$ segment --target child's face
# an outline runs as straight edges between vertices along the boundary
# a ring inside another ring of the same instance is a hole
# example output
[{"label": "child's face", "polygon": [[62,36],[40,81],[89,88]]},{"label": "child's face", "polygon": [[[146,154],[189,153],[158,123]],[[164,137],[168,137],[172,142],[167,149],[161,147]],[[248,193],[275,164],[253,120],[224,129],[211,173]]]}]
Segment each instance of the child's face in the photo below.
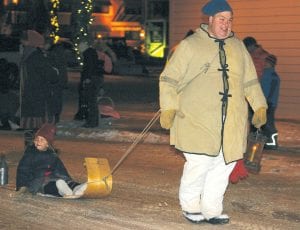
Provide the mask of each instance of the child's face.
[{"label": "child's face", "polygon": [[48,142],[45,138],[41,136],[37,136],[36,138],[35,136],[34,143],[35,147],[39,150],[41,151],[45,151],[47,150],[49,146]]}]

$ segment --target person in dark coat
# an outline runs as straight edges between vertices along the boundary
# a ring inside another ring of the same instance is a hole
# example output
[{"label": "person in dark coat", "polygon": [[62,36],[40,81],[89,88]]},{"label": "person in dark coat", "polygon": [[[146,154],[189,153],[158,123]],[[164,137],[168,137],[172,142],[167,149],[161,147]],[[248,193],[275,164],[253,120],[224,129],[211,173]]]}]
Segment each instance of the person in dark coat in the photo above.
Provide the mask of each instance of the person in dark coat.
[{"label": "person in dark coat", "polygon": [[55,123],[56,123],[60,121],[60,117],[63,107],[63,91],[67,86],[68,82],[67,71],[67,65],[65,56],[65,52],[63,47],[62,44],[53,44],[49,49],[47,53],[48,58],[52,67],[56,68],[58,74],[58,78],[57,81],[50,85],[50,94],[48,99],[49,99],[47,104],[48,112],[48,116],[52,119],[48,122],[52,122],[53,119]]},{"label": "person in dark coat", "polygon": [[77,112],[74,118],[76,120],[81,120],[86,119],[86,124],[85,122],[84,127],[89,128],[97,127],[99,122],[99,112],[97,100],[98,91],[102,87],[103,81],[103,61],[98,60],[98,56],[96,50],[88,45],[85,41],[79,45],[79,49],[82,53],[83,59],[83,67],[79,87],[79,107]]},{"label": "person in dark coat", "polygon": [[[265,64],[265,59],[269,54],[261,45],[257,43],[256,39],[254,37],[248,36],[243,39],[243,42],[251,57],[256,70],[258,79],[260,80],[262,76],[264,70]],[[249,114],[250,132],[252,132],[252,133],[257,131],[257,128],[251,124],[251,120],[253,117],[254,112],[249,104]]]},{"label": "person in dark coat", "polygon": [[10,78],[11,74],[10,63],[6,59],[2,58],[0,60],[0,119],[1,123],[0,128],[2,130],[11,130],[12,128],[9,122],[18,123],[18,118],[16,117],[19,106],[19,98],[17,94],[14,90],[12,86],[12,82]]},{"label": "person in dark coat", "polygon": [[35,133],[47,119],[47,99],[49,96],[49,84],[53,84],[58,81],[57,71],[51,66],[43,51],[44,37],[35,31],[28,30],[23,33],[21,39],[22,49],[22,56],[20,64],[20,128],[25,130],[24,134],[25,138],[25,145],[32,142]]},{"label": "person in dark coat", "polygon": [[256,39],[254,37],[248,36],[243,39],[243,42],[249,53],[250,54],[256,69],[257,75],[259,79],[263,76],[262,75],[264,69],[265,63],[265,59],[269,54],[261,45],[257,43]]},{"label": "person in dark coat", "polygon": [[275,124],[275,113],[278,105],[280,86],[280,76],[276,73],[275,67],[277,63],[277,59],[275,55],[269,54],[265,59],[265,67],[260,81],[264,95],[265,95],[268,104],[267,115],[267,122],[262,128],[264,135],[268,138],[266,143],[265,143],[264,149],[276,150],[278,147],[278,131]]},{"label": "person in dark coat", "polygon": [[29,192],[33,194],[41,193],[58,197],[74,196],[81,196],[87,187],[87,183],[80,184],[72,179],[63,163],[54,150],[52,145],[56,129],[54,124],[49,123],[45,123],[35,134],[34,144],[27,146],[24,154],[17,167],[16,190],[20,193]]}]

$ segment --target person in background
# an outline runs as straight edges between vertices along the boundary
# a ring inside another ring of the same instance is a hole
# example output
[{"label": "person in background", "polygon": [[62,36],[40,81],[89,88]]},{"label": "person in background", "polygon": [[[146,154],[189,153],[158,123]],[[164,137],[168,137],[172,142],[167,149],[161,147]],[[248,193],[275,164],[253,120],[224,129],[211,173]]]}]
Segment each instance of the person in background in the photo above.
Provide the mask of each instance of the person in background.
[{"label": "person in background", "polygon": [[17,123],[19,123],[19,120],[17,116],[17,112],[19,107],[19,99],[18,95],[14,90],[13,86],[14,86],[12,79],[11,80],[12,72],[10,66],[11,66],[9,62],[5,59],[4,58],[0,58],[0,120],[1,122],[0,126],[0,130],[10,130],[14,129],[11,124],[15,124],[17,127]]},{"label": "person in background", "polygon": [[265,59],[265,67],[260,81],[262,89],[268,104],[267,115],[267,122],[262,128],[264,135],[268,138],[265,144],[264,148],[267,149],[276,150],[278,147],[278,132],[275,125],[275,113],[277,108],[279,96],[280,84],[280,78],[275,69],[277,63],[277,59],[275,55],[268,55]]},{"label": "person in background", "polygon": [[96,49],[98,57],[100,60],[104,61],[104,73],[109,74],[111,74],[113,71],[113,67],[116,62],[117,62],[117,58],[115,53],[113,51],[104,41],[100,39],[95,42],[94,47]]},{"label": "person in background", "polygon": [[245,45],[252,58],[253,62],[254,63],[258,78],[260,79],[262,76],[263,71],[265,66],[265,58],[270,54],[260,45],[259,45],[254,37],[249,36],[245,38],[244,37],[243,42]]},{"label": "person in background", "polygon": [[106,42],[101,39],[100,39],[95,42],[94,46],[97,51],[100,51],[106,53],[111,59],[112,63],[118,62],[117,61],[117,57],[113,50],[106,44]]},{"label": "person in background", "polygon": [[163,129],[170,129],[170,144],[183,153],[185,160],[179,191],[179,199],[183,215],[187,220],[197,224],[205,222],[212,224],[225,224],[229,222],[229,216],[223,213],[223,198],[229,182],[229,177],[238,160],[241,160],[246,149],[248,129],[248,112],[247,99],[255,113],[251,122],[258,128],[266,123],[266,114],[267,104],[259,83],[253,62],[242,41],[235,37],[232,31],[233,11],[230,5],[224,0],[210,0],[202,9],[203,14],[208,15],[208,24],[202,24],[196,29],[194,34],[182,40],[175,50],[160,76],[160,104],[161,112],[160,123]]},{"label": "person in background", "polygon": [[54,124],[46,123],[36,132],[33,145],[30,145],[26,148],[23,156],[19,162],[17,169],[16,186],[16,191],[19,193],[29,192],[33,194],[39,193],[59,197],[78,196],[82,196],[87,186],[86,183],[81,184],[73,180],[70,176],[62,161],[54,150],[53,144],[56,128]]},{"label": "person in background", "polygon": [[47,51],[47,56],[51,66],[57,70],[57,74],[52,78],[54,78],[58,79],[56,81],[52,81],[52,85],[51,83],[49,89],[50,90],[50,94],[47,101],[48,115],[49,122],[55,121],[53,122],[57,123],[60,121],[60,117],[63,107],[63,90],[68,87],[67,86],[68,82],[67,69],[67,65],[65,51],[63,45],[58,43],[59,44],[53,44]]},{"label": "person in background", "polygon": [[56,82],[58,77],[57,72],[50,64],[43,49],[45,41],[43,36],[34,30],[28,30],[23,32],[21,39],[21,51],[22,55],[20,65],[20,128],[24,130],[25,146],[31,143],[34,137],[34,133],[47,121],[47,99],[50,93],[49,88],[53,81]]},{"label": "person in background", "polygon": [[79,49],[82,54],[83,58],[83,66],[81,74],[80,82],[79,87],[79,106],[78,111],[75,115],[74,120],[81,120],[85,119],[86,121],[83,127],[89,128],[93,128],[98,126],[99,122],[99,112],[97,99],[98,93],[103,84],[103,61],[98,60],[98,56],[96,50],[89,46],[88,42],[83,42],[79,44]]},{"label": "person in background", "polygon": [[[243,42],[247,49],[249,53],[250,54],[256,70],[259,81],[260,80],[262,76],[264,68],[265,68],[265,58],[270,54],[264,49],[263,49],[261,45],[259,45],[254,37],[248,36],[243,39]],[[249,121],[251,121],[254,112],[249,105]],[[250,124],[250,132],[255,132],[257,131],[256,127],[251,124],[251,122],[249,122]]]}]

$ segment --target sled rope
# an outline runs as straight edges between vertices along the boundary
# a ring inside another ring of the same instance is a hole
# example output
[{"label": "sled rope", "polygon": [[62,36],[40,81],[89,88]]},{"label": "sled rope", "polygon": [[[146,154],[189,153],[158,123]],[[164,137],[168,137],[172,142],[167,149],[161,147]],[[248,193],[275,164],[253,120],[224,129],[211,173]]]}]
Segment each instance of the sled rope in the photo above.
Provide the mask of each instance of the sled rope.
[{"label": "sled rope", "polygon": [[111,173],[103,178],[101,179],[105,181],[109,176],[113,175],[113,174],[123,162],[126,158],[147,133],[149,130],[158,119],[160,116],[160,110],[158,110],[153,117],[148,123],[141,133],[136,137],[134,141],[129,147],[127,150],[116,164],[110,172]]}]

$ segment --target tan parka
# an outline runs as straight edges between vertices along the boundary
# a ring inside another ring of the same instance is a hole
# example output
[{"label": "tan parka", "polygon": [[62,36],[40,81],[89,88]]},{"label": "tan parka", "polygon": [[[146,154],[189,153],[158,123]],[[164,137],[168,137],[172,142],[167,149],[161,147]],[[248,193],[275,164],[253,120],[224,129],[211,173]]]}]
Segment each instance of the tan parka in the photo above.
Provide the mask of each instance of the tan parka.
[{"label": "tan parka", "polygon": [[161,110],[175,109],[177,111],[173,125],[170,131],[170,144],[181,151],[198,154],[204,154],[212,156],[217,156],[222,148],[224,153],[225,162],[228,163],[242,158],[246,148],[248,128],[248,109],[247,100],[254,111],[261,107],[267,108],[266,101],[260,86],[252,60],[243,43],[232,34],[226,39],[224,47],[228,66],[227,72],[229,85],[229,94],[232,96],[228,98],[227,114],[225,120],[222,147],[222,96],[219,92],[223,92],[223,81],[219,55],[219,45],[214,38],[210,37],[207,32],[207,25],[202,24],[195,32],[194,34],[180,42],[171,58],[166,65],[160,76],[160,104]]}]

